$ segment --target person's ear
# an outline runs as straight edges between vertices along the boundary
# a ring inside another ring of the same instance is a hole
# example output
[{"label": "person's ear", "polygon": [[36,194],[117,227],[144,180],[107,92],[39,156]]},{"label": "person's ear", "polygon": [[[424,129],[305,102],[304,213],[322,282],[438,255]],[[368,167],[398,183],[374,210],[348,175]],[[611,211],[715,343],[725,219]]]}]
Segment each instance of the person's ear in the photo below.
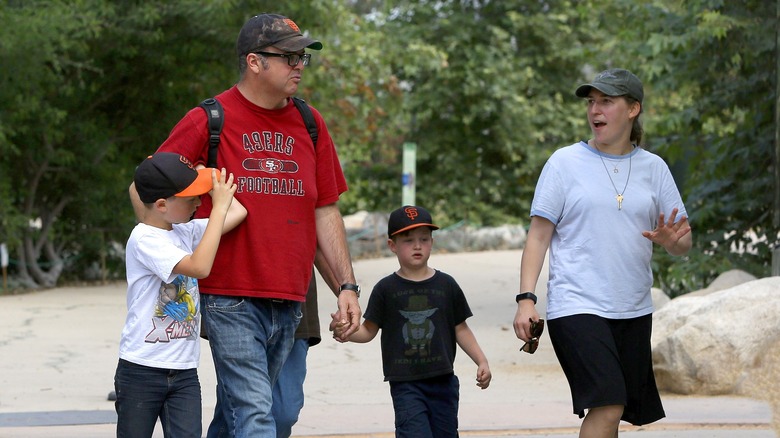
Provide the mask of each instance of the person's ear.
[{"label": "person's ear", "polygon": [[637,101],[634,101],[631,105],[630,111],[629,113],[629,117],[633,119],[634,118],[638,117],[641,111],[641,103]]},{"label": "person's ear", "polygon": [[260,55],[252,53],[245,55],[247,57],[246,60],[247,69],[252,71],[255,73],[259,73],[265,69],[263,62]]},{"label": "person's ear", "polygon": [[163,212],[167,211],[167,200],[163,198],[159,198],[161,199],[157,199],[154,203],[154,208],[159,211]]}]

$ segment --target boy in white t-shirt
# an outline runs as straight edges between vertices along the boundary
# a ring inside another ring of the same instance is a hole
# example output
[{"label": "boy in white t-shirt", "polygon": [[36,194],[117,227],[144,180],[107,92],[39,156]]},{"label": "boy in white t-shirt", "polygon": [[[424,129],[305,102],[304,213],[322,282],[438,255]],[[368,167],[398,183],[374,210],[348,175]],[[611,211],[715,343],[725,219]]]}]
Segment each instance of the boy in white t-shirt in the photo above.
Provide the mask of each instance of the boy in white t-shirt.
[{"label": "boy in white t-shirt", "polygon": [[[161,152],[148,157],[136,169],[134,180],[135,189],[144,205],[140,223],[132,231],[126,246],[127,301],[128,313],[121,337],[118,363],[115,380],[118,437],[151,437],[158,417],[166,437],[202,437],[201,391],[197,372],[200,350],[200,317],[198,279],[209,276],[221,236],[235,227],[246,217],[247,211],[233,196],[236,190],[233,175],[207,168],[196,170],[188,160],[178,154]],[[200,196],[209,192],[214,206],[209,218],[189,220],[201,201]]]}]

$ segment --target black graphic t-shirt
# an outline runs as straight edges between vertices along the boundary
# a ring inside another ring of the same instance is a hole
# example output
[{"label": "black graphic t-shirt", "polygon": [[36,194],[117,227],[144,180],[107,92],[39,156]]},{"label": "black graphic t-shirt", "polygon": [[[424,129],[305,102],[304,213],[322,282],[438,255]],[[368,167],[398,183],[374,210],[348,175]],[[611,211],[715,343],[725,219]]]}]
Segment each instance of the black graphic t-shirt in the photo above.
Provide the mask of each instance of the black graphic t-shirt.
[{"label": "black graphic t-shirt", "polygon": [[381,330],[381,348],[385,381],[406,381],[423,379],[452,373],[456,349],[455,327],[472,315],[463,291],[450,275],[438,271],[429,279],[417,282],[405,279],[394,273],[380,280],[372,290],[364,317],[377,324]]}]

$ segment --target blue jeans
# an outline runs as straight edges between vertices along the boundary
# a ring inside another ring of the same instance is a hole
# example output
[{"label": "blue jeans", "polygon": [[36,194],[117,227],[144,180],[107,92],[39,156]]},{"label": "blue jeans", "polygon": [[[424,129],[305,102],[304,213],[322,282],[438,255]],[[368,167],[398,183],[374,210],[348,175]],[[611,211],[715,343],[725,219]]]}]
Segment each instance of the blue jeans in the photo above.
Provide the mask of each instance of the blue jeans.
[{"label": "blue jeans", "polygon": [[182,437],[201,438],[202,427],[201,387],[196,369],[175,370],[156,368],[140,365],[120,359],[117,368],[114,381],[117,398],[115,404],[117,415],[117,438],[151,438],[158,418],[160,419],[163,431],[165,437]]},{"label": "blue jeans", "polygon": [[301,317],[301,302],[202,294],[203,323],[205,324],[217,376],[217,404],[214,417],[208,431],[208,438],[228,436],[238,438],[276,438],[276,433],[274,420],[271,412],[273,387],[293,344],[294,334]]},{"label": "blue jeans", "polygon": [[293,348],[284,364],[273,390],[272,414],[276,425],[276,438],[289,438],[292,433],[292,427],[298,420],[300,412],[304,404],[303,386],[307,371],[306,362],[309,346],[309,339],[295,339]]},{"label": "blue jeans", "polygon": [[401,382],[390,382],[391,393],[395,414],[396,438],[451,438],[458,437],[458,433],[459,379],[453,374],[441,376],[421,380]]}]

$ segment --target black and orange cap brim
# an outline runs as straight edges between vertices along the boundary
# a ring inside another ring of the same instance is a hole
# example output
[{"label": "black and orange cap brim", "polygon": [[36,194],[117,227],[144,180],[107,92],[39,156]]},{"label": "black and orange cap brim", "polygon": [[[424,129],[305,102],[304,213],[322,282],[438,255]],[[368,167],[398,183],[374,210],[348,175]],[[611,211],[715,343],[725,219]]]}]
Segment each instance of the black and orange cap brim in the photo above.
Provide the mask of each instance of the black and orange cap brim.
[{"label": "black and orange cap brim", "polygon": [[397,234],[416,228],[425,226],[426,227],[433,228],[431,229],[436,230],[440,229],[440,227],[434,224],[422,223],[418,223],[420,224],[415,224],[405,227],[394,232],[390,235],[391,237]]},{"label": "black and orange cap brim", "polygon": [[[199,168],[197,178],[186,188],[173,196],[182,197],[199,196],[209,192],[213,187],[211,175],[211,171],[216,169],[210,168]],[[219,171],[217,171],[217,178],[219,178]]]}]

